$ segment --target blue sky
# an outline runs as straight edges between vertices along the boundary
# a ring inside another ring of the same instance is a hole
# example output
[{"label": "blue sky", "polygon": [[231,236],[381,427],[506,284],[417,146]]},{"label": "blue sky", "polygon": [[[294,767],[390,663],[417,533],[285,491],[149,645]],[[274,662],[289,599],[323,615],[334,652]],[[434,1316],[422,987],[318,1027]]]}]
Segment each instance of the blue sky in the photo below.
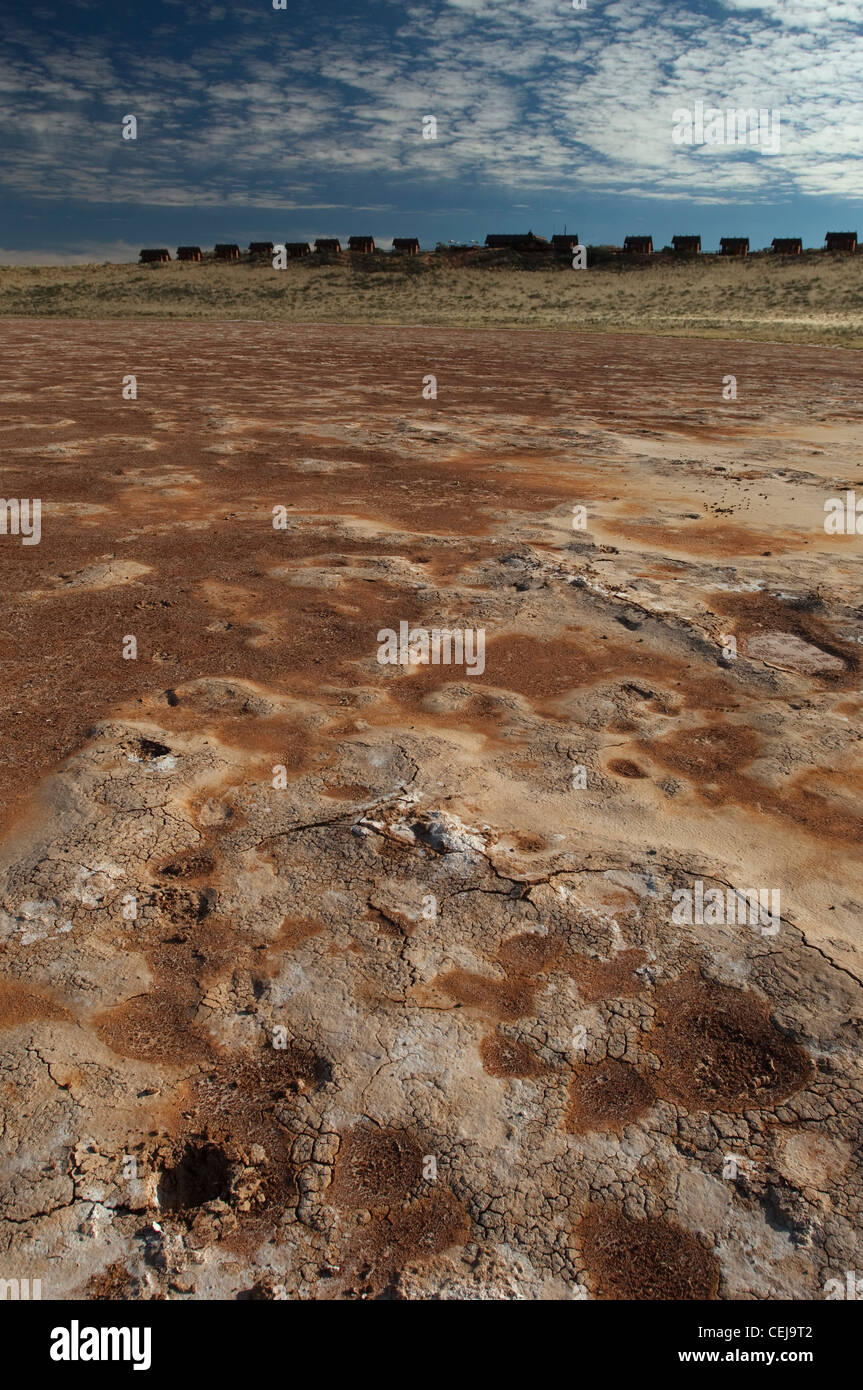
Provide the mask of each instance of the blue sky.
[{"label": "blue sky", "polygon": [[[649,232],[660,246],[675,233],[700,232],[708,250],[724,235],[749,235],[755,248],[784,233],[819,246],[826,230],[863,230],[863,0],[586,0],[579,10],[568,0],[293,0],[277,11],[270,0],[200,3],[195,0],[60,0],[49,3],[4,0],[0,70],[0,263],[136,259],[139,246],[299,239],[370,232],[382,246],[394,235],[416,235],[429,247],[439,240],[483,240],[489,230],[577,231],[583,241],[621,243],[625,234]],[[699,101],[718,108],[764,107],[781,113],[781,150],[673,143],[673,112]],[[122,118],[137,118],[137,140],[122,140]],[[422,139],[423,116],[437,120],[437,140]]]}]

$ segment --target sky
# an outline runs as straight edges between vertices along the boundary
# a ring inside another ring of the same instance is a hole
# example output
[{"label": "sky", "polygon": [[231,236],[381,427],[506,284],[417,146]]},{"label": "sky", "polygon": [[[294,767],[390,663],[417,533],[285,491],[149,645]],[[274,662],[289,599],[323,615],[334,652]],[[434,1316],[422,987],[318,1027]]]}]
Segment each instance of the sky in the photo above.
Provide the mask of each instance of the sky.
[{"label": "sky", "polygon": [[[650,233],[659,247],[675,234],[700,233],[707,251],[723,236],[748,235],[754,250],[782,234],[821,246],[826,230],[863,230],[863,0],[361,0],[239,0],[214,4],[192,0],[0,0],[0,264],[37,264],[135,260],[141,246],[299,240],[367,233],[385,248],[394,236],[418,236],[422,243],[483,241],[489,231],[575,232],[585,244],[621,244],[625,235]],[[674,142],[674,125],[699,102],[721,111],[751,107],[768,110],[780,147]],[[123,121],[134,115],[137,139],[123,139]],[[436,139],[422,136],[430,117],[436,121]]]}]

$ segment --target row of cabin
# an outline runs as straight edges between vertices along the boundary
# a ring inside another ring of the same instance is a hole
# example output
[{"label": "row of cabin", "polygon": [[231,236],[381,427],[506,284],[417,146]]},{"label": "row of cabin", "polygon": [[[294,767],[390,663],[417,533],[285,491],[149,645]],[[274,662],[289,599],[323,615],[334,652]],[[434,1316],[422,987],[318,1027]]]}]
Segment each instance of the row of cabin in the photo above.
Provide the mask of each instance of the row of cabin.
[{"label": "row of cabin", "polygon": [[[374,239],[370,236],[350,236],[347,249],[352,252],[370,254],[375,252]],[[150,248],[140,251],[140,263],[147,264],[167,262],[172,258],[167,248]],[[241,250],[237,244],[215,244],[213,255],[217,260],[236,261],[241,259]],[[341,242],[335,238],[317,238],[314,244],[314,253],[319,254],[341,254],[342,249]],[[393,251],[400,254],[417,255],[420,249],[418,238],[393,238]],[[272,258],[275,253],[275,244],[270,242],[250,242],[248,253],[250,258]],[[309,242],[289,242],[284,244],[289,258],[301,258],[313,254]],[[204,255],[199,246],[179,246],[177,250],[177,260],[182,261],[201,261]]]},{"label": "row of cabin", "polygon": [[[827,232],[826,237],[826,250],[855,253],[857,249],[857,232]],[[725,237],[720,239],[720,255],[745,256],[749,254],[749,238],[739,237]],[[677,254],[701,254],[701,237],[688,235],[672,237],[672,247]],[[774,238],[770,247],[775,254],[800,255],[803,250],[802,238]],[[632,236],[624,238],[624,252],[653,255],[653,242],[651,237]]]},{"label": "row of cabin", "polygon": [[[531,232],[521,234],[488,234],[484,245],[490,249],[510,249],[526,252],[568,254],[579,244],[577,235],[553,235],[550,241]],[[827,232],[825,250],[856,253],[858,244],[856,232]],[[720,241],[720,255],[745,256],[749,254],[749,238],[724,236]],[[626,254],[654,255],[652,236],[626,236],[623,249]],[[687,235],[672,237],[673,252],[680,254],[701,254],[701,236]],[[774,238],[771,249],[775,254],[798,255],[803,251],[802,238]],[[347,251],[364,254],[375,253],[373,237],[350,236]],[[418,238],[393,238],[393,251],[400,254],[417,255],[420,247]],[[217,260],[238,261],[242,253],[237,244],[215,244],[214,255]],[[314,245],[314,254],[341,254],[341,242],[334,238],[317,238]],[[269,242],[251,242],[248,253],[251,259],[273,257],[276,244]],[[167,248],[141,250],[140,263],[145,264],[171,261]],[[313,254],[309,242],[290,242],[285,244],[289,258],[302,258]],[[181,261],[202,261],[203,254],[199,246],[182,246],[177,248],[177,259]]]},{"label": "row of cabin", "polygon": [[[579,244],[576,235],[553,235],[550,241],[529,232],[522,234],[488,234],[484,244],[489,249],[510,249],[525,252],[569,252]],[[831,251],[857,252],[857,232],[827,232],[826,237],[826,250]],[[720,255],[743,256],[749,255],[749,239],[744,237],[722,237],[720,241]],[[624,241],[623,252],[642,255],[654,255],[652,236],[627,236]],[[701,254],[701,237],[694,235],[682,235],[672,237],[672,247],[677,254]],[[802,254],[803,247],[802,238],[773,238],[772,249],[776,254]]]}]

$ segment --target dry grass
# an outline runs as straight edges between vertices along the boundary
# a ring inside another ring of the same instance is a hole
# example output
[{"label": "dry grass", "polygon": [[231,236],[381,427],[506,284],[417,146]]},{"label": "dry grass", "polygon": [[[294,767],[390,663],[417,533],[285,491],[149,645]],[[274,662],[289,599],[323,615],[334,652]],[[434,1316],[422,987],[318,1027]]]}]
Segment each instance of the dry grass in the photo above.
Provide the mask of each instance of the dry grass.
[{"label": "dry grass", "polygon": [[171,263],[163,266],[105,265],[0,269],[0,316],[31,317],[273,320],[300,323],[346,323],[596,330],[863,347],[863,257],[812,255],[795,258],[726,261],[710,258],[678,265],[595,267],[579,273],[566,266],[533,269],[451,266],[431,257],[408,263],[380,257],[358,263],[294,263],[282,272],[266,266]]}]

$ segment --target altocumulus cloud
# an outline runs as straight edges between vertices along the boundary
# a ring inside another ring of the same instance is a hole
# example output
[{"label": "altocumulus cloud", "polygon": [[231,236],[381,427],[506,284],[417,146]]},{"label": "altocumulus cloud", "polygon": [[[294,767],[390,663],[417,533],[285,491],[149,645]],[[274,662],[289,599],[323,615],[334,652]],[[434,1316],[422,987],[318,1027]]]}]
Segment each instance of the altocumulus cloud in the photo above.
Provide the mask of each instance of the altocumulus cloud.
[{"label": "altocumulus cloud", "polygon": [[[477,187],[619,194],[709,202],[785,200],[802,195],[848,200],[863,195],[863,0],[590,0],[577,12],[567,0],[434,0],[414,5],[385,0],[331,10],[300,0],[279,12],[266,0],[206,8],[154,0],[143,22],[112,27],[108,7],[69,3],[52,26],[11,25],[0,70],[0,112],[5,154],[0,182],[7,198],[160,206],[261,207],[323,212],[357,204],[343,188],[347,179],[410,187],[450,184],[461,202]],[[781,152],[673,145],[671,113],[698,100],[721,108],[768,107],[782,113]],[[120,118],[129,111],[139,119],[138,141],[119,141]],[[438,118],[438,140],[419,138],[424,114]]]}]

